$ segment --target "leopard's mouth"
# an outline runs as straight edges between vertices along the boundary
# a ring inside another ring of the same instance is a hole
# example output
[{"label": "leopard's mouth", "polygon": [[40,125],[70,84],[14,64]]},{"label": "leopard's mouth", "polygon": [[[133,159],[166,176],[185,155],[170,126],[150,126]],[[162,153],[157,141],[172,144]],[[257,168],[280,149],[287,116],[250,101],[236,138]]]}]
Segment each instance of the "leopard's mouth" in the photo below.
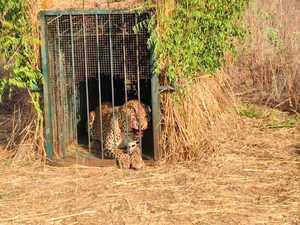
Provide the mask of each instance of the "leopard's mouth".
[{"label": "leopard's mouth", "polygon": [[141,132],[139,132],[139,129],[133,129],[133,134],[134,132],[135,136],[141,136],[139,135],[143,136],[144,130],[141,130]]}]

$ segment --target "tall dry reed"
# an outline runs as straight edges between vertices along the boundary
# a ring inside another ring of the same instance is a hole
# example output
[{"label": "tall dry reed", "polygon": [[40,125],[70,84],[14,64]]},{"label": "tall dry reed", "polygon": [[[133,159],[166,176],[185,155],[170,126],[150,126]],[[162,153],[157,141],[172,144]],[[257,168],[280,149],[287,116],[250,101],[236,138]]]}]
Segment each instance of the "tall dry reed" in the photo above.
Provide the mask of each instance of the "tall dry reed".
[{"label": "tall dry reed", "polygon": [[245,16],[244,21],[250,25],[251,35],[247,41],[248,58],[243,54],[244,46],[239,47],[240,53],[238,57],[238,64],[231,67],[230,72],[232,81],[236,84],[238,95],[242,96],[244,99],[253,103],[264,104],[284,110],[299,112],[300,108],[300,22],[300,2],[296,0],[282,1],[284,0],[259,0],[252,5]]}]

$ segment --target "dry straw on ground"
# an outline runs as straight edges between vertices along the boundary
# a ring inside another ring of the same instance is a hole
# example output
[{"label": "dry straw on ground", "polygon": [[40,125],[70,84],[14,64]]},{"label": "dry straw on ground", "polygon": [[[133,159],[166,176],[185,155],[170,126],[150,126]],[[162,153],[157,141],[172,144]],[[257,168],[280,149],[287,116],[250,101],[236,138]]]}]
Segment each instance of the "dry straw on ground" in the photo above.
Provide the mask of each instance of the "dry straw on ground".
[{"label": "dry straw on ground", "polygon": [[264,129],[252,128],[259,122],[255,119],[242,120],[238,119],[235,127],[229,135],[221,135],[214,141],[218,141],[222,150],[196,163],[189,163],[164,166],[148,167],[139,171],[128,170],[124,171],[113,168],[92,168],[77,166],[58,168],[54,167],[23,164],[22,167],[10,166],[1,164],[0,182],[0,205],[1,211],[0,224],[153,224],[300,224],[299,209],[300,196],[299,187],[300,176],[299,171],[299,126],[289,129]]}]

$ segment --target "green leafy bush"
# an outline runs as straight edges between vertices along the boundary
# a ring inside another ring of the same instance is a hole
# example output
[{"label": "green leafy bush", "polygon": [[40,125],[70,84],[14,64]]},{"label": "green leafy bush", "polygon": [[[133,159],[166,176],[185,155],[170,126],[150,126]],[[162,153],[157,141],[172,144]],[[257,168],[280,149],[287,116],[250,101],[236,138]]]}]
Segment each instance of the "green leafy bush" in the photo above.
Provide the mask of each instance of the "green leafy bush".
[{"label": "green leafy bush", "polygon": [[9,77],[0,77],[0,102],[4,87],[6,84],[15,85],[24,88],[31,88],[35,85],[38,85],[38,80],[43,78],[37,64],[38,60],[33,48],[33,44],[40,44],[40,40],[32,35],[34,31],[38,29],[38,27],[34,27],[30,22],[26,0],[14,1],[16,0],[0,0],[0,14],[1,18],[0,29],[0,58],[5,59],[7,63],[3,68],[12,72]]},{"label": "green leafy bush", "polygon": [[[159,75],[160,71],[164,71],[166,76],[172,84],[178,83],[180,79],[187,79],[192,83],[200,71],[204,73],[213,74],[216,69],[221,69],[225,61],[225,52],[230,51],[236,56],[236,50],[234,44],[234,38],[243,41],[247,32],[247,27],[241,21],[241,17],[246,8],[254,0],[182,0],[173,10],[171,16],[164,16],[163,5],[156,6],[156,17],[159,25],[154,28],[149,44],[153,45],[156,58],[156,71]],[[152,6],[151,0],[145,5]],[[149,26],[153,27],[154,19]]]}]

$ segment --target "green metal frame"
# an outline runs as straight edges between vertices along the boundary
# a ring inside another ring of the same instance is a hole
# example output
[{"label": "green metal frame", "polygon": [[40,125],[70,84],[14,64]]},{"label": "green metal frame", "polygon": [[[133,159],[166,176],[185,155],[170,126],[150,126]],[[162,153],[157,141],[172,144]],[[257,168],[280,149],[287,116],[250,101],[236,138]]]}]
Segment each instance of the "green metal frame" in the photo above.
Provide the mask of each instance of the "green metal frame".
[{"label": "green metal frame", "polygon": [[[76,15],[85,15],[108,14],[127,14],[132,13],[136,15],[137,11],[117,10],[113,11],[107,10],[62,10],[60,11],[41,11],[40,15],[41,27],[41,39],[42,43],[41,47],[42,65],[42,69],[45,83],[43,88],[44,96],[44,104],[45,124],[45,128],[46,150],[47,157],[51,159],[53,156],[53,141],[52,134],[53,130],[51,120],[52,122],[52,116],[50,108],[51,104],[50,91],[49,68],[49,59],[48,44],[46,41],[47,34],[46,23],[46,16]],[[161,131],[160,122],[159,92],[158,75],[154,73],[155,63],[155,59],[153,56],[153,49],[150,49],[150,57],[151,85],[152,112],[153,130],[153,136],[154,156],[154,160],[160,160],[162,155],[160,149],[160,135]]]},{"label": "green metal frame", "polygon": [[52,116],[50,108],[51,105],[50,90],[49,69],[48,64],[49,66],[48,49],[48,44],[46,41],[47,34],[46,25],[46,18],[44,13],[40,13],[41,29],[41,48],[42,64],[42,68],[44,79],[44,84],[43,92],[44,98],[44,104],[45,126],[45,131],[46,149],[46,153],[48,158],[52,158],[53,156],[53,150],[52,125],[51,120],[52,122]]},{"label": "green metal frame", "polygon": [[158,75],[154,72],[155,68],[155,59],[153,55],[153,50],[154,52],[153,46],[150,50],[150,61],[151,81],[151,89],[152,107],[152,111],[153,131],[153,135],[154,153],[154,157],[155,161],[160,160],[162,156],[160,145],[161,128],[160,123],[160,113],[159,92],[159,82]]},{"label": "green metal frame", "polygon": [[50,16],[71,15],[94,15],[99,14],[97,15],[104,14],[128,14],[130,13],[135,14],[138,12],[135,10],[112,10],[114,11],[108,10],[59,10],[57,11],[41,11],[40,17]]}]

